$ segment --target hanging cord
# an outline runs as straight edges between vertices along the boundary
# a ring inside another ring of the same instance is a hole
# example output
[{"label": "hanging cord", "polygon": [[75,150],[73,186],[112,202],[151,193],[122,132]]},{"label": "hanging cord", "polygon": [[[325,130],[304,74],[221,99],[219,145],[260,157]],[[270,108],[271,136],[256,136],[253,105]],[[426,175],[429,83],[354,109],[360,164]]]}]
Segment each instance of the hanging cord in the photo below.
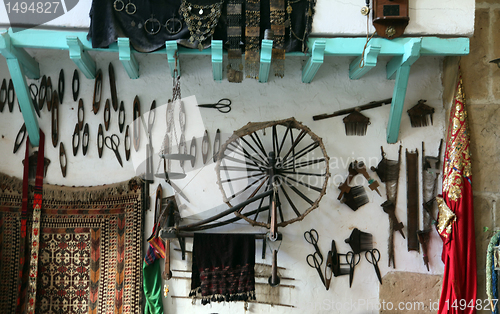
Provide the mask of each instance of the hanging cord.
[{"label": "hanging cord", "polygon": [[364,61],[364,59],[365,51],[369,42],[373,37],[375,35],[376,31],[374,31],[370,36],[369,33],[369,14],[371,10],[370,9],[370,1],[366,0],[366,6],[365,6],[361,9],[361,13],[367,17],[366,24],[366,40],[361,57],[360,63],[359,64],[359,68],[363,68],[365,66]]}]

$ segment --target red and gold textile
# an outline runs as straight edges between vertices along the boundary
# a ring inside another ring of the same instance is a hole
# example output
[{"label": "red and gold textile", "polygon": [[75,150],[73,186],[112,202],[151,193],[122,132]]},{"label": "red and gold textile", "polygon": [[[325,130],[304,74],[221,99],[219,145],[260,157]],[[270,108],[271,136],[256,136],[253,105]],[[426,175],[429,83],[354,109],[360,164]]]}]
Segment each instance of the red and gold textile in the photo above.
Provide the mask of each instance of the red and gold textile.
[{"label": "red and gold textile", "polygon": [[[439,210],[438,219],[438,231],[443,241],[442,259],[445,264],[442,289],[438,313],[465,313],[469,314],[476,313],[477,282],[476,265],[476,251],[471,173],[470,135],[461,77],[460,77],[450,115],[443,169],[443,186],[442,199],[438,199]],[[463,306],[464,302],[468,306]]]}]

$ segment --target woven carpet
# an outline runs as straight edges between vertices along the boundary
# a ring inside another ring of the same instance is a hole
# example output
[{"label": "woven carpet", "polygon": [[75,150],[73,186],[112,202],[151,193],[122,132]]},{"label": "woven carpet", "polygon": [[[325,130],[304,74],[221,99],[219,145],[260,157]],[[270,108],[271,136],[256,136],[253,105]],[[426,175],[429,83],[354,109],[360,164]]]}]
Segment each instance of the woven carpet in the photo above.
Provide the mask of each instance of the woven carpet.
[{"label": "woven carpet", "polygon": [[[71,187],[43,185],[43,199],[36,302],[36,313],[140,313],[142,306],[142,258],[143,226],[141,184],[139,179],[134,178],[129,181],[116,184],[96,187]],[[20,259],[26,257],[29,265],[29,249],[31,245],[31,219],[28,214],[28,230],[26,239],[22,238],[20,229],[22,192],[22,180],[0,174],[0,313],[23,313],[26,309],[26,295],[27,274],[20,269]],[[25,256],[21,256],[21,243],[26,245]],[[17,305],[18,293],[22,297]]]}]

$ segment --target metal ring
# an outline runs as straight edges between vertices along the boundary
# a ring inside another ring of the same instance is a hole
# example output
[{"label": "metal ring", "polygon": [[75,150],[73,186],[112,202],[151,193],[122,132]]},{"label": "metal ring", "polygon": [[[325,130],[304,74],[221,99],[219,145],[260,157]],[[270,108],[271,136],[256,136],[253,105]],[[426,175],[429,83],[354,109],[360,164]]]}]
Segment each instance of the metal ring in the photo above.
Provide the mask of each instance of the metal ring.
[{"label": "metal ring", "polygon": [[[182,27],[183,25],[181,20],[177,18],[173,17],[173,18],[168,19],[165,24],[165,27],[169,34],[173,35],[179,33],[182,29]],[[178,29],[174,27],[177,25],[179,25]],[[170,28],[169,26],[170,24]]]},{"label": "metal ring", "polygon": [[[158,19],[151,17],[144,22],[144,28],[147,33],[151,35],[155,35],[156,34],[160,31],[162,26]],[[149,22],[150,26],[151,24],[151,30],[149,30],[147,26]],[[158,24],[158,26],[156,29],[153,25]]]},{"label": "metal ring", "polygon": [[[136,13],[136,8],[135,4],[134,4],[130,2],[125,6],[125,10],[127,14],[132,15]],[[130,9],[129,8],[130,5],[132,8],[132,10]]]},{"label": "metal ring", "polygon": [[113,4],[114,9],[118,12],[123,11],[123,10],[125,7],[125,5],[123,1],[121,0],[115,0]]}]

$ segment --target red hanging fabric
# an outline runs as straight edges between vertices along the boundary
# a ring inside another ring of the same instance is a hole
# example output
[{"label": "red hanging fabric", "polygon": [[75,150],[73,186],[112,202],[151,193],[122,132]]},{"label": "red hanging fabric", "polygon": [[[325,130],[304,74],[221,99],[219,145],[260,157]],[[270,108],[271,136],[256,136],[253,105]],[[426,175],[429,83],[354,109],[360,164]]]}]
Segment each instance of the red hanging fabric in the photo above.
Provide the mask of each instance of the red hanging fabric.
[{"label": "red hanging fabric", "polygon": [[439,211],[437,228],[443,242],[442,260],[445,264],[442,290],[439,305],[439,314],[446,313],[465,313],[469,314],[476,313],[477,282],[476,263],[476,250],[474,220],[472,187],[471,182],[470,135],[461,77],[460,75],[453,105],[451,109],[443,168],[443,187],[442,198],[438,198]]}]

